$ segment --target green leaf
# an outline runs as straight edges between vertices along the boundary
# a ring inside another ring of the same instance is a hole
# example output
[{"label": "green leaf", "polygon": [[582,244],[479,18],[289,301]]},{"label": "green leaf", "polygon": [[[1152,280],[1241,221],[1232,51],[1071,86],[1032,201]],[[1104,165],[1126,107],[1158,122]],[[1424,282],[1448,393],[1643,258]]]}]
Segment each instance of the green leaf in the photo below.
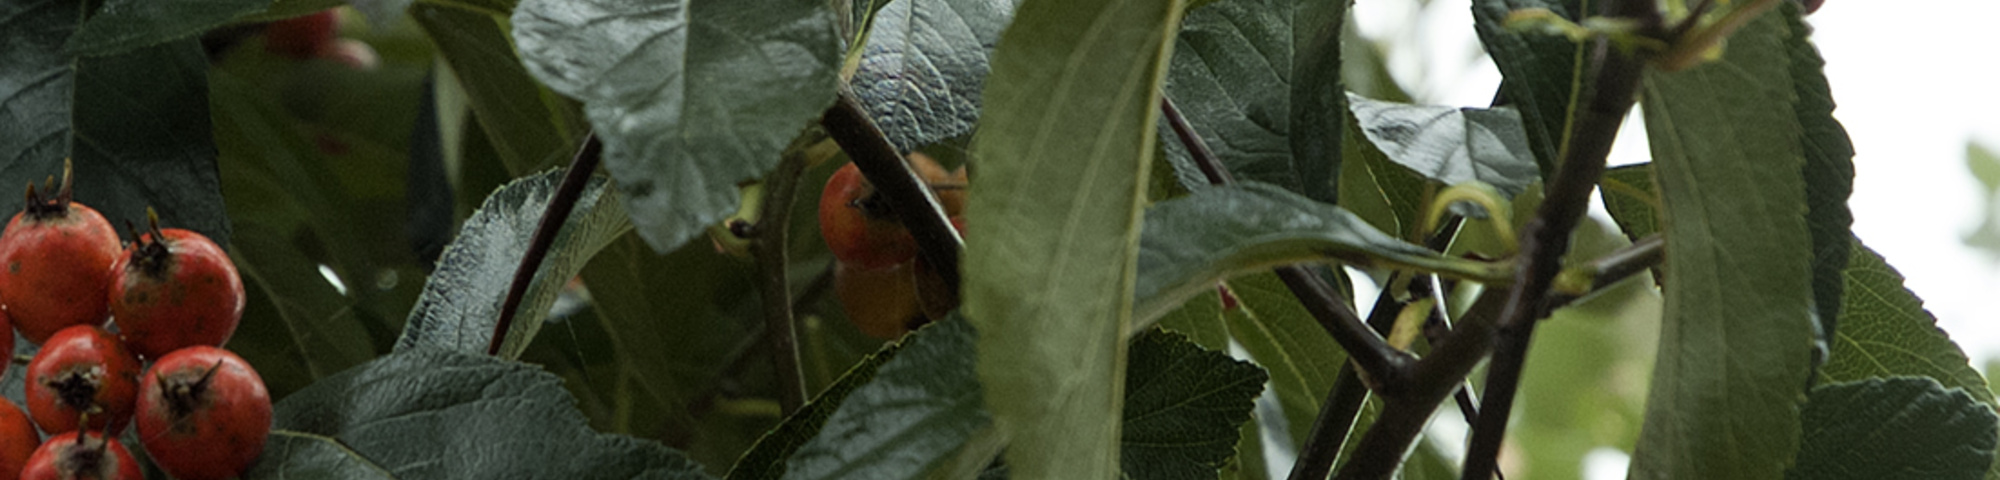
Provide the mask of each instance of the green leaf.
[{"label": "green leaf", "polygon": [[274,404],[274,430],[264,454],[243,479],[315,477],[348,478],[381,477],[406,478],[651,478],[696,479],[710,478],[681,454],[652,441],[590,431],[558,378],[532,366],[480,355],[419,347],[389,355],[326,379]]},{"label": "green leaf", "polygon": [[1643,81],[1644,112],[1667,220],[1664,324],[1643,429],[1632,461],[1633,478],[1775,478],[1789,463],[1798,443],[1798,405],[1808,380],[1814,340],[1811,239],[1804,216],[1807,210],[1799,126],[1795,113],[1785,40],[1789,34],[1783,18],[1769,14],[1747,24],[1731,38],[1726,54],[1717,61],[1674,73],[1647,72]]},{"label": "green leaf", "polygon": [[1005,33],[993,59],[980,130],[972,149],[979,171],[965,216],[967,224],[963,310],[979,329],[978,372],[998,428],[1011,441],[1005,456],[1015,478],[1108,478],[1118,474],[1117,446],[1125,359],[1124,341],[1133,330],[1131,303],[1140,214],[1156,132],[1160,82],[1182,6],[1180,1],[1029,0],[1017,10],[1014,26]]},{"label": "green leaf", "polygon": [[1388,159],[1430,179],[1450,186],[1475,180],[1491,185],[1509,199],[1523,192],[1540,177],[1519,114],[1510,108],[1487,109],[1413,105],[1379,101],[1349,94],[1349,104],[1366,139]]},{"label": "green leaf", "polygon": [[1474,0],[1473,9],[1476,31],[1503,76],[1501,91],[1507,105],[1518,106],[1530,145],[1544,178],[1552,173],[1575,99],[1581,96],[1585,58],[1583,46],[1564,37],[1540,32],[1509,29],[1503,22],[1509,12],[1516,9],[1545,8],[1570,21],[1582,19],[1585,0]]},{"label": "green leaf", "polygon": [[1956,344],[1937,326],[1935,318],[1923,308],[1921,299],[1904,287],[1902,276],[1879,255],[1857,240],[1843,274],[1846,292],[1840,322],[1841,328],[1835,332],[1828,361],[1819,369],[1824,381],[1833,383],[1899,376],[1922,376],[1934,379],[1948,388],[1962,389],[1988,405],[1999,405],[1985,387],[1987,383]]},{"label": "green leaf", "polygon": [[105,0],[92,16],[68,39],[65,50],[79,55],[98,56],[117,54],[175,40],[192,40],[205,31],[225,24],[238,17],[263,11],[272,4],[274,0],[210,0],[188,1],[134,0]]},{"label": "green leaf", "polygon": [[1121,452],[1121,468],[1126,478],[1161,479],[1216,479],[1219,470],[1235,455],[1240,428],[1249,419],[1255,398],[1260,394],[1267,376],[1263,370],[1219,352],[1204,349],[1179,335],[1153,330],[1134,338],[1130,351]]},{"label": "green leaf", "polygon": [[[1346,97],[1341,93],[1339,35],[1348,2],[1299,0],[1228,0],[1192,9],[1182,23],[1169,69],[1165,91],[1226,168],[1240,179],[1271,183],[1322,202],[1331,203],[1338,198],[1337,179],[1342,167],[1340,136],[1345,124]],[[1209,185],[1178,141],[1170,141],[1162,148],[1184,186],[1198,190]],[[1163,129],[1162,138],[1177,138]]]},{"label": "green leaf", "polygon": [[1404,238],[1421,238],[1426,232],[1417,232],[1430,199],[1435,193],[1435,187],[1423,175],[1393,161],[1370,141],[1350,112],[1344,134],[1342,171],[1339,180],[1341,184],[1339,205],[1350,210],[1384,232]]},{"label": "green leaf", "polygon": [[503,19],[479,12],[429,4],[419,4],[412,7],[412,15],[437,47],[439,55],[450,68],[466,95],[468,105],[510,173],[524,175],[552,166],[550,160],[565,159],[574,151],[586,128],[579,108],[571,101],[558,96],[532,79],[513,49],[506,48],[511,40],[502,24]]},{"label": "green leaf", "polygon": [[1660,231],[1663,222],[1659,215],[1661,203],[1651,163],[1615,167],[1608,170],[1599,184],[1605,207],[1622,231],[1631,239],[1635,240]]},{"label": "green leaf", "polygon": [[[785,472],[788,458],[814,439],[850,396],[865,385],[869,385],[883,366],[900,352],[904,343],[892,343],[852,367],[833,384],[787,418],[776,428],[768,432],[733,465],[726,478],[730,480],[764,480],[780,478]],[[859,413],[852,413],[842,420],[852,420]],[[904,405],[889,405],[888,408],[904,408]],[[906,368],[901,373],[918,373]],[[823,440],[817,447],[828,448]],[[873,392],[880,393],[884,387],[878,387]],[[943,334],[918,333],[923,336]],[[971,378],[969,368],[964,378]],[[857,428],[854,424],[844,426],[848,428]],[[960,325],[964,321],[953,321]],[[942,377],[931,377],[936,381]],[[858,428],[869,428],[866,424]],[[934,354],[945,352],[929,351]]]},{"label": "green leaf", "polygon": [[970,132],[979,117],[980,91],[989,70],[988,57],[1012,14],[1014,1],[970,0],[904,0],[891,2],[875,13],[858,69],[851,80],[855,94],[884,135],[900,150],[906,151]]},{"label": "green leaf", "polygon": [[819,0],[666,0],[657,2],[529,0],[520,3],[512,18],[515,42],[530,73],[554,90],[583,101],[590,120],[604,144],[604,163],[624,197],[637,231],[657,253],[671,251],[738,208],[737,183],[760,177],[775,166],[784,147],[833,100],[840,54],[833,13]]},{"label": "green leaf", "polygon": [[[163,226],[196,230],[227,248],[231,229],[224,213],[215,161],[216,149],[210,129],[206,60],[196,40],[176,41],[116,56],[73,59],[63,51],[62,41],[74,31],[81,15],[81,4],[66,2],[0,3],[0,63],[0,189],[15,190],[60,174],[65,156],[75,159],[75,199],[100,211],[115,226],[145,223],[147,207],[157,208]],[[25,197],[0,194],[0,212],[19,212]]]},{"label": "green leaf", "polygon": [[1993,462],[1995,446],[2000,440],[2000,419],[1990,407],[1957,388],[1947,389],[1934,380],[1923,377],[1892,377],[1825,385],[1813,389],[1801,416],[1804,430],[1796,465],[1784,477],[1797,480],[1924,479],[1980,479]]},{"label": "green leaf", "polygon": [[1810,29],[1801,19],[1799,5],[1785,2],[1777,14],[1785,18],[1792,36],[1787,40],[1794,94],[1798,97],[1794,108],[1799,126],[1805,162],[1802,167],[1808,210],[1806,218],[1812,237],[1812,276],[1822,355],[1830,334],[1836,331],[1843,294],[1844,281],[1840,274],[1846,265],[1852,247],[1850,226],[1854,220],[1846,204],[1853,188],[1854,166],[1852,160],[1854,150],[1843,127],[1832,115],[1835,106],[1822,68],[1824,64],[1816,49],[1807,39]]},{"label": "green leaf", "polygon": [[1223,312],[1230,334],[1268,374],[1271,388],[1279,402],[1291,444],[1294,448],[1305,443],[1312,425],[1346,358],[1344,352],[1273,273],[1264,272],[1229,280],[1225,284],[1238,299],[1240,308]]},{"label": "green leaf", "polygon": [[[1188,336],[1196,344],[1211,350],[1224,351],[1228,350],[1230,338],[1224,318],[1225,304],[1218,287],[1218,291],[1199,294],[1191,298],[1178,308],[1162,316],[1158,324],[1162,329]],[[1233,299],[1228,302],[1234,303],[1238,301]]]},{"label": "green leaf", "polygon": [[[372,27],[379,29],[386,29],[393,25],[398,18],[402,17],[415,0],[346,0],[347,4],[351,6],[357,11],[362,13]],[[475,0],[472,4],[480,3],[487,0]],[[503,14],[509,10],[498,10],[498,12]],[[416,16],[421,20],[421,15]]]},{"label": "green leaf", "polygon": [[901,351],[875,371],[873,379],[847,395],[810,441],[800,446],[785,463],[785,479],[902,479],[921,478],[992,421],[982,406],[982,389],[974,374],[974,343],[979,335],[968,322],[948,318],[907,337]]},{"label": "green leaf", "polygon": [[1217,281],[1238,274],[1288,264],[1334,260],[1361,265],[1384,264],[1415,267],[1464,278],[1487,279],[1505,278],[1502,269],[1495,265],[1447,258],[1437,253],[1384,234],[1341,207],[1323,204],[1268,184],[1247,182],[1225,187],[1210,188],[1182,197],[1158,203],[1146,211],[1146,227],[1141,242],[1135,318],[1143,322],[1156,319]]},{"label": "green leaf", "polygon": [[[499,315],[499,309],[535,231],[565,173],[559,169],[515,181],[491,195],[477,213],[465,221],[457,238],[446,248],[415,307],[411,311],[401,338],[397,342],[397,351],[426,346],[485,353]],[[515,359],[535,336],[560,290],[598,252],[628,230],[624,209],[615,195],[607,195],[608,180],[594,175],[587,183],[530,284],[498,353],[502,358]]]}]

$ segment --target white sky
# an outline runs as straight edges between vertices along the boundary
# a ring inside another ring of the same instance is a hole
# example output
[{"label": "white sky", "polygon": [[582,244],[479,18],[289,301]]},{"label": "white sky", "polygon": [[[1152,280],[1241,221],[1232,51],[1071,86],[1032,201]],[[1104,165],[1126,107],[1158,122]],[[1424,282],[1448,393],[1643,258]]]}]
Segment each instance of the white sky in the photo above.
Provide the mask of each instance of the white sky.
[{"label": "white sky", "polygon": [[[2000,260],[1963,244],[1961,237],[1981,224],[1986,194],[1965,167],[1964,154],[1968,140],[2000,147],[2000,29],[1990,25],[2000,14],[2000,2],[1988,0],[1913,0],[1889,3],[1831,0],[1808,21],[1817,28],[1813,38],[1828,63],[1825,71],[1838,107],[1834,115],[1845,125],[1857,150],[1855,191],[1850,201],[1856,234],[1900,270],[1943,328],[1981,369],[1987,359],[2000,359],[2000,323],[1994,320],[1995,301],[2000,298]],[[1480,50],[1470,24],[1469,0],[1432,0],[1425,6],[1414,0],[1359,0],[1352,11],[1364,35],[1389,44],[1391,73],[1424,104],[1485,106],[1501,77]],[[1587,478],[1623,478],[1623,453],[1604,450],[1586,459]],[[1628,127],[1612,157],[1614,165],[1646,161],[1643,135]]]}]

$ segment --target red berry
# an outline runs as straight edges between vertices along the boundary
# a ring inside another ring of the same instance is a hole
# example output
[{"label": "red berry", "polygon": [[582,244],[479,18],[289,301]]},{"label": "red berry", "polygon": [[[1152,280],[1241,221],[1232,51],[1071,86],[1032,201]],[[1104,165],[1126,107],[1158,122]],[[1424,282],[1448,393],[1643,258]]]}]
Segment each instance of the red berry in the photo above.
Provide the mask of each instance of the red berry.
[{"label": "red berry", "polygon": [[862,270],[875,270],[885,268],[908,260],[916,255],[918,249],[912,236],[888,211],[886,205],[854,164],[850,163],[837,170],[827,183],[820,202],[819,217],[823,237],[836,258]]},{"label": "red berry", "polygon": [[323,49],[333,42],[337,29],[338,19],[335,11],[330,9],[298,17],[273,22],[265,28],[266,51],[296,59],[308,59],[318,56]]},{"label": "red berry", "polygon": [[23,469],[30,457],[41,443],[39,435],[27,415],[21,408],[9,400],[0,397],[0,478],[11,478]]},{"label": "red berry", "polygon": [[901,336],[913,325],[921,325],[925,320],[918,297],[910,262],[896,263],[881,269],[864,269],[845,262],[836,262],[833,280],[834,288],[849,322],[866,335],[890,341]]},{"label": "red berry", "polygon": [[120,442],[106,440],[102,433],[94,432],[79,437],[78,432],[70,432],[54,436],[34,451],[20,475],[22,480],[60,480],[83,479],[118,480],[143,480],[143,474],[138,463],[127,449]]},{"label": "red berry", "polygon": [[113,335],[97,327],[85,325],[67,328],[53,335],[28,365],[25,389],[28,410],[35,421],[46,432],[59,433],[77,430],[80,416],[88,412],[90,430],[103,429],[107,424],[124,425],[131,417],[138,390],[141,363]]},{"label": "red berry", "polygon": [[206,346],[196,346],[172,352],[161,358],[149,369],[142,381],[144,390],[138,401],[137,429],[144,447],[160,468],[179,480],[227,479],[238,476],[252,465],[262,451],[272,422],[272,406],[264,383],[247,362],[227,350]]},{"label": "red berry", "polygon": [[199,233],[181,229],[159,229],[155,218],[151,233],[140,236],[111,267],[113,277],[108,295],[111,312],[122,336],[132,351],[144,358],[155,359],[169,352],[193,345],[221,346],[234,334],[244,307],[244,288],[234,264],[217,244]]},{"label": "red berry", "polygon": [[41,343],[58,330],[72,325],[99,324],[106,318],[108,307],[101,302],[78,300],[86,298],[101,298],[109,288],[110,266],[120,249],[117,235],[107,220],[95,210],[71,200],[70,168],[66,160],[63,182],[52,198],[43,199],[30,184],[25,208],[11,219],[0,239],[0,296],[16,328],[31,342]]}]

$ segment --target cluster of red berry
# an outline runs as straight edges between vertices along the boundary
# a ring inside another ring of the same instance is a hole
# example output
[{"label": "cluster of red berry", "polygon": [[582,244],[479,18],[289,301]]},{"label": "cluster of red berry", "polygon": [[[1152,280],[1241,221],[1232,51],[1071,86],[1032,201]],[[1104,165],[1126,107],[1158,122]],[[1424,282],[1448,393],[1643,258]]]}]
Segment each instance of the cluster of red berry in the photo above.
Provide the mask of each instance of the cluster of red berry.
[{"label": "cluster of red berry", "polygon": [[[67,161],[61,188],[45,199],[30,184],[27,204],[0,233],[0,333],[12,328],[41,348],[28,363],[25,384],[27,414],[9,400],[0,401],[0,477],[134,479],[142,478],[139,466],[124,446],[107,438],[135,423],[141,443],[159,468],[180,480],[223,479],[238,476],[260,455],[272,420],[271,402],[262,380],[245,360],[219,347],[233,335],[244,306],[244,289],[232,261],[213,241],[194,231],[159,228],[156,216],[145,233],[135,231],[136,241],[124,245],[103,215],[72,199]],[[0,342],[0,358],[12,358],[13,342]],[[36,426],[52,437],[41,442]],[[105,328],[107,316],[117,333]]]},{"label": "cluster of red berry", "polygon": [[[836,259],[834,286],[849,321],[867,335],[892,340],[915,327],[942,316],[957,305],[955,292],[932,292],[944,284],[920,259],[915,239],[895,217],[883,196],[878,193],[853,163],[843,166],[830,177],[819,203],[819,218],[822,235]],[[954,227],[963,232],[962,211],[966,201],[967,172],[963,165],[948,173],[934,160],[921,153],[911,153],[906,161],[927,183]]]}]

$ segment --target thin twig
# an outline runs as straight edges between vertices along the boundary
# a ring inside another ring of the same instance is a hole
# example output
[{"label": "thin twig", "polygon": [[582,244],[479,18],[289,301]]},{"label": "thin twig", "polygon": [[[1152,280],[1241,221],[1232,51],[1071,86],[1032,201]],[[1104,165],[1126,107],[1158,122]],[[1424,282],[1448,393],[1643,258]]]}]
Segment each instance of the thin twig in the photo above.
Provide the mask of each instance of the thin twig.
[{"label": "thin twig", "polygon": [[[1412,359],[1409,355],[1388,345],[1381,335],[1370,329],[1348,305],[1346,299],[1322,279],[1303,266],[1290,265],[1273,268],[1275,273],[1307,310],[1341,347],[1348,352],[1350,359],[1377,384],[1396,384]],[[1187,122],[1170,99],[1163,95],[1161,99],[1162,118],[1167,121],[1211,184],[1222,185],[1233,183],[1234,179]]]},{"label": "thin twig", "polygon": [[521,262],[517,268],[502,304],[487,349],[488,355],[498,355],[528,288],[581,195],[585,186],[600,161],[602,147],[595,134],[586,137],[583,145],[573,159],[563,179],[547,205]]},{"label": "thin twig", "polygon": [[797,139],[765,181],[765,198],[750,246],[760,270],[766,332],[771,346],[771,357],[776,372],[782,413],[787,415],[804,405],[807,399],[799,357],[788,271],[788,255],[790,215],[797,194],[799,177],[808,162],[807,147],[823,139],[814,131]]},{"label": "thin twig", "polygon": [[899,220],[912,235],[926,264],[937,272],[949,290],[958,292],[961,281],[959,254],[963,247],[963,240],[949,222],[935,195],[922,178],[903,160],[903,156],[872,121],[851,93],[843,88],[836,102],[822,116],[820,124],[849,157],[863,175],[887,201]]}]

